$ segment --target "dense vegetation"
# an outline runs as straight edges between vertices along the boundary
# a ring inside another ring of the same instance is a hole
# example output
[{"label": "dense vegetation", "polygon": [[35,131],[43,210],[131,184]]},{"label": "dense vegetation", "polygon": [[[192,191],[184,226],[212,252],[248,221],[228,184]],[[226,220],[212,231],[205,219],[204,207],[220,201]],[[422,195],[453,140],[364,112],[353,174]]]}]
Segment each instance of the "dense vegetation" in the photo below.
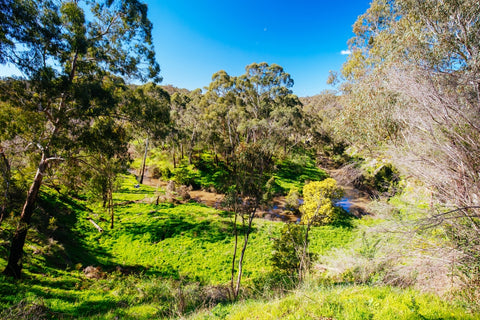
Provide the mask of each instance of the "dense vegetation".
[{"label": "dense vegetation", "polygon": [[[108,318],[279,319],[478,319],[480,299],[479,139],[480,73],[480,9],[474,0],[452,1],[374,0],[366,13],[355,23],[350,55],[340,74],[332,73],[330,80],[339,89],[302,99],[292,94],[293,78],[276,64],[252,63],[240,77],[217,71],[207,89],[194,91],[160,86],[159,66],[155,60],[146,6],[137,0],[75,1],[31,1],[7,0],[0,3],[0,63],[12,63],[22,71],[23,77],[0,80],[0,263],[0,319]],[[340,207],[344,186],[369,197],[369,207],[348,212]],[[202,190],[212,201],[191,195]],[[133,79],[141,80],[142,85],[128,84]]]}]

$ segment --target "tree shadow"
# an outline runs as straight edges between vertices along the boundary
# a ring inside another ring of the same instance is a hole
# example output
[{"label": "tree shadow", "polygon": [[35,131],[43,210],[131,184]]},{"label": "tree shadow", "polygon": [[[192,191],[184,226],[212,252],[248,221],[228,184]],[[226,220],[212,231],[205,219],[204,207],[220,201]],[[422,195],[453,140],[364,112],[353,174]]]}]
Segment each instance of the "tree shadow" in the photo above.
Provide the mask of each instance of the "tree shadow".
[{"label": "tree shadow", "polygon": [[300,182],[304,182],[305,180],[318,181],[322,180],[327,178],[327,174],[321,170],[314,166],[304,166],[289,160],[285,160],[277,165],[278,170],[275,174],[279,177],[287,180]]},{"label": "tree shadow", "polygon": [[137,222],[125,222],[120,226],[122,233],[131,235],[134,237],[143,237],[148,234],[152,243],[160,242],[168,238],[173,238],[179,236],[185,236],[201,240],[207,242],[214,243],[223,241],[228,238],[233,236],[233,222],[222,220],[194,220],[190,217],[172,213],[152,211],[154,212],[147,213],[154,219],[153,223],[150,219],[148,224]]},{"label": "tree shadow", "polygon": [[[113,257],[106,250],[94,243],[88,242],[81,230],[77,230],[76,226],[79,222],[79,217],[92,213],[90,209],[76,199],[53,192],[42,192],[38,202],[38,208],[39,214],[34,215],[35,219],[33,223],[37,230],[35,241],[41,241],[45,250],[41,253],[45,261],[45,266],[63,269],[72,267],[77,264],[86,265],[101,265],[100,260],[108,259]],[[41,265],[36,270],[34,264],[31,271],[41,272]]]}]

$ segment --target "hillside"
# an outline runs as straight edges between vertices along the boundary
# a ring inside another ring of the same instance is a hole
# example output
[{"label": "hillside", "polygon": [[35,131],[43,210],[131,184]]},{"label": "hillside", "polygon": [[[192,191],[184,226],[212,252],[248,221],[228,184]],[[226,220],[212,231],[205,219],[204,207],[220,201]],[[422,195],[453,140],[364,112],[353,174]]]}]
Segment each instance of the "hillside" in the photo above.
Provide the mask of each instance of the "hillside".
[{"label": "hillside", "polygon": [[[93,207],[82,201],[62,196],[53,190],[47,189],[41,194],[43,213],[37,223],[38,227],[29,232],[26,248],[25,275],[22,281],[18,282],[2,276],[0,288],[2,309],[1,318],[65,319],[69,318],[102,319],[129,318],[140,319],[189,317],[214,319],[293,318],[315,319],[319,317],[341,319],[358,319],[365,316],[395,319],[401,311],[401,318],[437,318],[460,319],[475,318],[453,302],[445,302],[432,294],[422,294],[412,289],[400,289],[387,286],[357,285],[354,274],[343,273],[340,278],[328,276],[320,269],[311,274],[312,279],[289,294],[288,286],[273,271],[270,259],[274,237],[278,238],[283,223],[256,219],[245,261],[245,286],[242,295],[247,300],[237,303],[230,303],[227,286],[233,246],[232,229],[232,217],[228,213],[193,202],[173,204],[169,203],[155,204],[157,195],[165,191],[144,185],[135,189],[136,181],[132,175],[122,177],[122,187],[114,194],[115,210],[115,228],[110,231],[108,218],[101,206]],[[328,256],[339,250],[364,250],[369,248],[359,245],[367,226],[380,222],[367,218],[353,221],[353,227],[332,226],[318,227],[311,230],[311,252],[318,256]],[[104,230],[101,234],[88,219],[95,221]],[[2,244],[2,257],[7,251],[7,241]],[[9,231],[6,227],[1,235],[5,239]],[[6,264],[2,258],[0,268]]]}]

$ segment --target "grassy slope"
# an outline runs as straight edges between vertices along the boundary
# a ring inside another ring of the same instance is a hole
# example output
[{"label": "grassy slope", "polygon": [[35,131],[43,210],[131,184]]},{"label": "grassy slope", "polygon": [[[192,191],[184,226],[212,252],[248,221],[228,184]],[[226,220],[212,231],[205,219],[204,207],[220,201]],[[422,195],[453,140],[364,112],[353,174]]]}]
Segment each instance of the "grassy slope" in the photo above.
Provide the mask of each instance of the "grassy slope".
[{"label": "grassy slope", "polygon": [[[133,188],[135,181],[130,175],[125,180],[120,191],[115,194],[116,210],[116,227],[110,231],[108,218],[101,208],[88,209],[81,201],[61,199],[55,191],[47,190],[42,193],[42,205],[45,209],[37,213],[39,228],[30,230],[26,247],[24,279],[20,282],[1,277],[0,304],[4,309],[22,302],[34,306],[44,306],[47,314],[59,316],[112,317],[116,315],[125,316],[144,313],[146,317],[171,315],[177,304],[172,287],[177,288],[179,282],[212,285],[226,284],[229,279],[233,243],[231,218],[226,213],[195,203],[177,205],[167,204],[149,204],[154,197],[155,190],[149,187]],[[246,254],[244,284],[253,288],[254,282],[266,276],[270,271],[269,259],[272,239],[278,232],[281,223],[257,220]],[[351,231],[330,227],[315,229],[312,238],[329,240],[316,245],[318,251],[333,245],[346,245],[351,239]],[[91,280],[86,278],[81,271],[88,265],[101,266],[105,279]],[[7,242],[3,242],[0,269],[6,265]],[[93,218],[105,231],[100,234],[86,218]],[[116,270],[119,266],[131,275],[124,275]]]},{"label": "grassy slope", "polygon": [[[121,318],[144,319],[177,317],[205,307],[208,311],[195,314],[196,318],[241,319],[245,318],[270,319],[284,318],[295,319],[330,317],[341,319],[464,319],[473,318],[454,305],[440,302],[439,298],[420,294],[409,290],[351,286],[330,288],[317,286],[296,291],[284,297],[267,300],[249,300],[233,305],[226,303],[226,296],[219,286],[228,282],[233,241],[231,234],[232,221],[226,213],[194,203],[178,205],[164,204],[151,204],[156,190],[145,186],[135,190],[133,177],[126,177],[121,190],[115,194],[116,210],[116,228],[110,231],[108,218],[101,208],[88,209],[82,202],[69,199],[60,199],[54,191],[45,190],[42,195],[43,210],[36,213],[38,230],[29,231],[25,262],[25,278],[19,282],[0,276],[0,314],[2,318],[69,318],[108,319]],[[269,260],[272,240],[278,233],[281,224],[257,219],[246,256],[244,285],[250,288],[250,295],[269,286],[265,283],[270,271]],[[311,248],[314,253],[325,254],[332,248],[346,246],[359,238],[356,229],[322,227],[312,229]],[[87,279],[81,270],[88,265],[102,266],[102,279]],[[1,246],[0,268],[4,267],[7,250],[6,241]],[[88,217],[93,218],[106,230],[101,234],[89,223]]]},{"label": "grassy slope", "polygon": [[382,319],[479,319],[478,316],[467,314],[463,308],[441,300],[438,296],[421,294],[412,290],[387,287],[353,286],[323,287],[319,286],[314,288],[302,288],[284,297],[260,301],[250,300],[244,301],[234,305],[219,305],[207,312],[197,314],[190,319],[310,319],[342,319],[347,320]]}]

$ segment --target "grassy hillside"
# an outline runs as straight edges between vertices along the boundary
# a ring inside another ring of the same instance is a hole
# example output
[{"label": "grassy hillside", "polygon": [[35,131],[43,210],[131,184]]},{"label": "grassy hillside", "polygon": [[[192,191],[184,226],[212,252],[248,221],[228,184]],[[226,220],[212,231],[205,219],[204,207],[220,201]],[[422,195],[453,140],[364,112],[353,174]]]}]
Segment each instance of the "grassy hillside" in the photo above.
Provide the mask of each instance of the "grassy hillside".
[{"label": "grassy hillside", "polygon": [[[115,228],[111,231],[109,218],[102,207],[88,207],[85,202],[62,196],[52,189],[44,188],[35,228],[29,232],[24,261],[24,279],[17,281],[0,276],[0,319],[118,319],[150,319],[190,317],[196,319],[447,319],[476,319],[455,302],[442,302],[439,297],[420,293],[415,290],[352,284],[347,279],[332,281],[315,272],[302,288],[290,291],[273,272],[270,262],[273,239],[278,237],[282,223],[256,219],[246,255],[242,300],[235,304],[230,304],[227,289],[230,272],[233,247],[232,220],[228,213],[193,202],[181,204],[161,203],[155,204],[156,196],[163,191],[143,185],[136,189],[134,176],[124,176],[120,190],[115,195]],[[311,232],[311,251],[318,256],[325,256],[334,251],[353,247],[362,239],[360,225],[372,224],[358,219],[351,228],[328,226],[314,228]],[[5,225],[2,234],[0,268],[5,267],[8,245],[7,240],[13,225]],[[89,219],[95,221],[105,232],[99,233]]]},{"label": "grassy hillside", "polygon": [[[115,229],[109,230],[110,219],[100,207],[89,208],[80,200],[73,200],[59,195],[55,190],[44,189],[37,222],[38,228],[29,232],[25,260],[24,279],[18,282],[2,277],[0,301],[4,318],[8,318],[11,312],[29,312],[62,317],[92,317],[137,316],[145,312],[146,319],[153,316],[174,316],[177,308],[187,313],[188,307],[178,307],[178,290],[206,291],[213,290],[212,297],[206,296],[206,300],[215,303],[228,300],[223,287],[229,280],[233,247],[232,221],[227,213],[196,203],[174,205],[169,203],[154,204],[156,189],[147,186],[133,187],[136,183],[133,176],[126,176],[119,191],[115,195]],[[244,281],[246,290],[253,292],[260,290],[270,276],[271,268],[269,261],[272,239],[278,235],[282,223],[257,220],[246,255]],[[321,252],[332,246],[347,245],[352,239],[352,230],[332,227],[322,227],[313,231],[311,239],[318,239],[313,246],[317,252]],[[0,268],[5,267],[8,248],[7,235],[12,230],[5,230],[2,239]],[[94,220],[104,229],[103,233],[98,232],[88,219]],[[88,266],[101,267],[91,274],[83,272]],[[203,298],[199,298],[202,302],[192,301],[192,308],[204,303]]]}]

